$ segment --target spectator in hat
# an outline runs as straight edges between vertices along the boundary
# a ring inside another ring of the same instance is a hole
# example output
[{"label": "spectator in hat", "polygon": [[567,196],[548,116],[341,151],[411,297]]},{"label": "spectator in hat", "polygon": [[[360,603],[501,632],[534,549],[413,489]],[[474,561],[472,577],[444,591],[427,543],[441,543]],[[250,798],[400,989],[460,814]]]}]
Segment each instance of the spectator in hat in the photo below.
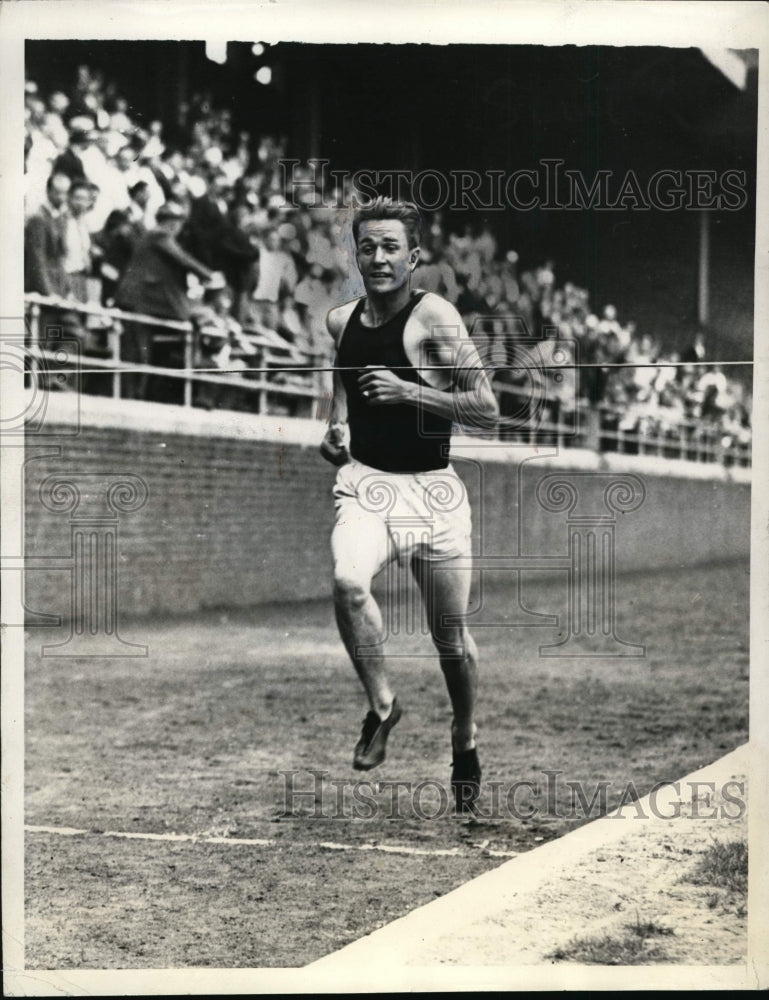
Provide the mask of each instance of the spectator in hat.
[{"label": "spectator in hat", "polygon": [[[191,303],[187,295],[187,276],[190,272],[208,283],[214,272],[179,246],[178,236],[186,220],[185,208],[173,202],[167,202],[158,210],[156,227],[148,232],[138,243],[127,269],[116,290],[116,303],[121,309],[174,320],[189,320],[191,312]],[[153,350],[155,326],[137,321],[127,325],[122,347],[122,360],[150,364],[155,360]],[[129,379],[129,394],[136,398],[146,398],[148,379],[146,374],[141,373]]]}]

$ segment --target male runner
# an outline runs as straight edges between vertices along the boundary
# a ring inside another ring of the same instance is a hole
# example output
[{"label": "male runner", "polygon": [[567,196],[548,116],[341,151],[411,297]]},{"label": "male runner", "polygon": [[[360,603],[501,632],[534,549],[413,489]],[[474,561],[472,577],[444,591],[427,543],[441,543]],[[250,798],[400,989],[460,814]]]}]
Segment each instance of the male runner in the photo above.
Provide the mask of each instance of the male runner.
[{"label": "male runner", "polygon": [[[416,206],[380,198],[355,213],[353,225],[357,261],[367,295],[331,310],[327,323],[337,349],[331,421],[320,449],[325,458],[340,466],[335,487],[336,521],[332,536],[335,608],[340,634],[371,703],[354,753],[353,768],[366,771],[383,763],[388,734],[401,717],[401,707],[388,682],[382,653],[383,629],[381,612],[371,593],[372,578],[394,557],[409,565],[419,586],[452,705],[452,785],[458,809],[471,807],[479,792],[481,770],[475,743],[476,647],[463,622],[469,599],[470,510],[463,484],[448,462],[452,422],[491,428],[498,418],[497,402],[458,311],[439,295],[410,288],[410,279],[419,257],[419,214]],[[349,454],[343,441],[347,424],[350,438]]]}]

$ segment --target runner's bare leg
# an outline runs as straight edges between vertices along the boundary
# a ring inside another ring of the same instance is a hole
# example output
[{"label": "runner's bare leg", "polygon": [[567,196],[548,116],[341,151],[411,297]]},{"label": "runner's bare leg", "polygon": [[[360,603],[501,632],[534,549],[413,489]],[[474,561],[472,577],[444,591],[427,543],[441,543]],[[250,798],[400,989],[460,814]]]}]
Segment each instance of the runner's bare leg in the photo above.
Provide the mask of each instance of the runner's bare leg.
[{"label": "runner's bare leg", "polygon": [[381,611],[371,592],[372,580],[389,560],[387,528],[378,517],[338,522],[333,531],[331,542],[334,565],[334,602],[337,623],[341,637],[369,699],[371,709],[384,719],[389,715],[393,700],[393,694],[386,675],[383,651],[384,630]]},{"label": "runner's bare leg", "polygon": [[460,569],[453,566],[458,560],[434,562],[414,558],[411,567],[422,595],[433,640],[437,649],[453,710],[452,741],[454,750],[460,752],[474,748],[476,729],[474,720],[477,686],[477,648],[467,629],[461,620],[467,611],[471,581],[471,575],[467,568]]}]

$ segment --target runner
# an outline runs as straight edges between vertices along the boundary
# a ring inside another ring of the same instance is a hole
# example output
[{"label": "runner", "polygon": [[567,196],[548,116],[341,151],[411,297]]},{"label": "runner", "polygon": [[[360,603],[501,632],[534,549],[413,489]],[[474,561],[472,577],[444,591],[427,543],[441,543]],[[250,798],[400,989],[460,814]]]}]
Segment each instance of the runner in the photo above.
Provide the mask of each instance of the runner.
[{"label": "runner", "polygon": [[[492,429],[498,417],[497,402],[457,309],[438,295],[409,287],[419,256],[419,214],[415,205],[380,198],[355,213],[353,224],[357,261],[367,295],[331,310],[327,322],[337,350],[331,421],[320,450],[324,457],[340,466],[335,486],[336,520],[332,535],[335,611],[341,636],[371,704],[354,755],[353,768],[366,771],[383,763],[388,735],[403,713],[388,681],[382,647],[384,636],[381,610],[371,592],[372,580],[392,558],[409,565],[419,586],[452,705],[452,785],[458,809],[471,808],[479,793],[481,773],[475,739],[474,711],[477,681],[477,649],[463,622],[468,603],[471,575],[469,570],[471,518],[466,489],[448,460],[453,422]],[[403,518],[425,529],[403,531]],[[344,443],[349,428],[349,451]]]}]

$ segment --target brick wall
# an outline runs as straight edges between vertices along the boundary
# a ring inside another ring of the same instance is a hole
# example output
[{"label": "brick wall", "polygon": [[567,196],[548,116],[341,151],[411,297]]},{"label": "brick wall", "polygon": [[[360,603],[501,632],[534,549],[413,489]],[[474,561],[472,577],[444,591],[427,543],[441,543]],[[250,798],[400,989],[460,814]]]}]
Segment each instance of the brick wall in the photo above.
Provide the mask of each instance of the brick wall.
[{"label": "brick wall", "polygon": [[[179,408],[62,394],[51,398],[44,435],[28,439],[24,502],[27,557],[62,557],[62,569],[28,569],[25,606],[31,610],[69,616],[71,587],[70,530],[79,517],[116,517],[105,504],[105,488],[122,478],[146,486],[149,495],[141,508],[118,514],[118,589],[121,611],[129,615],[186,613],[205,608],[247,606],[272,601],[320,597],[330,594],[329,534],[332,526],[331,492],[335,471],[318,456],[317,445],[324,428],[318,422],[183,410]],[[615,516],[618,572],[650,567],[681,566],[746,555],[750,546],[750,477],[740,469],[731,474],[714,465],[693,469],[678,462],[568,451],[561,457],[529,449],[504,454],[467,445],[456,447],[455,466],[466,483],[474,509],[475,551],[491,555],[566,555],[568,543],[567,512],[546,510],[535,494],[542,477],[560,472],[578,486],[582,514],[606,513],[593,489],[622,471],[635,474],[647,493],[638,510]],[[41,500],[41,487],[52,475],[73,482],[81,494],[77,511],[51,510]],[[59,453],[35,455],[38,444]]]}]

